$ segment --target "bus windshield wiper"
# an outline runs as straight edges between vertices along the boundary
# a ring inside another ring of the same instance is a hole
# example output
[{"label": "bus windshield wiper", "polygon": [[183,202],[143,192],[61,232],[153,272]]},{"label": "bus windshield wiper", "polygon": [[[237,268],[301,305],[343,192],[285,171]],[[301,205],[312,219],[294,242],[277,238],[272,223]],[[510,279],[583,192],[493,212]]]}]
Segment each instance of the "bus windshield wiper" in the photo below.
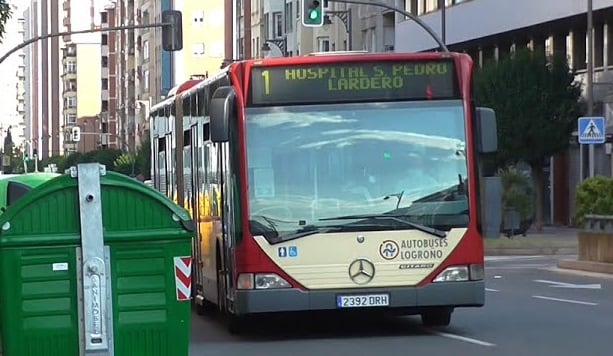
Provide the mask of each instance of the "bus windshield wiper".
[{"label": "bus windshield wiper", "polygon": [[333,217],[325,218],[320,218],[319,221],[336,220],[365,219],[389,219],[406,225],[423,232],[428,233],[434,236],[441,238],[445,238],[448,234],[446,232],[432,227],[420,224],[403,219],[404,216],[400,215],[380,214],[365,214],[359,215],[350,215]]},{"label": "bus windshield wiper", "polygon": [[279,235],[277,239],[281,240],[277,242],[282,242],[299,238],[320,233],[325,233],[343,230],[341,226],[323,226],[307,225],[307,226],[288,234]]}]

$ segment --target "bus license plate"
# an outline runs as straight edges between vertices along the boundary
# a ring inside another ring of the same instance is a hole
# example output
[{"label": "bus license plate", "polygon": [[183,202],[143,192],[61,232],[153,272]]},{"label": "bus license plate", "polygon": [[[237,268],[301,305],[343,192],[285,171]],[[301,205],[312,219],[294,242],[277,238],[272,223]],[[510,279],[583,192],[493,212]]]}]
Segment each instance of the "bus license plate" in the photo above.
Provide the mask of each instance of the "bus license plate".
[{"label": "bus license plate", "polygon": [[341,296],[337,296],[337,307],[341,308],[364,307],[370,307],[389,306],[389,294],[371,294],[369,295],[359,295]]}]

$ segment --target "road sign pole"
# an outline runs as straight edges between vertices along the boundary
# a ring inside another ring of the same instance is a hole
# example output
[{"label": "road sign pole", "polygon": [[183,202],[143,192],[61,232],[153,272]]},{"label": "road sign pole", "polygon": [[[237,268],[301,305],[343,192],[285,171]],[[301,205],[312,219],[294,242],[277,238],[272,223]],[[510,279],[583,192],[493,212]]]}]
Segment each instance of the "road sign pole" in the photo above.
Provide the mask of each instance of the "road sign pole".
[{"label": "road sign pole", "polygon": [[[606,141],[606,130],[604,117],[595,117],[589,116],[587,117],[580,117],[578,120],[578,142],[580,145],[580,171],[583,172],[583,164],[584,156],[583,145],[588,144],[588,173],[590,178],[595,176],[595,151],[594,144],[604,144]],[[585,175],[581,172],[581,179],[582,181]]]},{"label": "road sign pole", "polygon": [[583,182],[584,178],[584,145],[580,143],[579,146],[579,183]]}]

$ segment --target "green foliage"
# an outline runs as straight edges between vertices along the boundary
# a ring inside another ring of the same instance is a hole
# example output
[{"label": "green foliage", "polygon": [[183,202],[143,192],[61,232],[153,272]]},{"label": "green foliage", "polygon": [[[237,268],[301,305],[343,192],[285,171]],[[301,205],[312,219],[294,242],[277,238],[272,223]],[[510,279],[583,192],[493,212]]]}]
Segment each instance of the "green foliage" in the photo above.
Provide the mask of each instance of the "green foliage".
[{"label": "green foliage", "polygon": [[578,185],[576,193],[576,213],[575,220],[576,226],[583,226],[583,222],[585,214],[609,215],[613,215],[613,178],[601,176],[596,176],[587,179]]},{"label": "green foliage", "polygon": [[109,169],[113,169],[115,160],[122,155],[122,151],[117,149],[107,149],[103,150],[92,151],[97,153],[95,156],[94,161],[104,165]]},{"label": "green foliage", "polygon": [[517,170],[513,165],[502,169],[499,169],[497,175],[501,178],[502,182],[503,193],[502,200],[503,208],[507,209],[511,208],[519,212],[522,221],[528,220],[533,217],[534,210],[532,185],[530,176],[524,172]]},{"label": "green foliage", "polygon": [[566,58],[562,56],[546,57],[541,52],[517,51],[512,57],[486,66],[475,73],[475,92],[478,105],[490,107],[496,111],[499,149],[497,156],[498,167],[501,167],[510,162],[525,161],[532,165],[536,162],[542,162],[545,158],[563,151],[568,147],[570,135],[576,124],[576,120],[580,112],[579,100],[581,96],[580,84],[575,81],[575,73],[569,68]]},{"label": "green foliage", "polygon": [[10,5],[7,0],[0,0],[0,39],[3,39],[6,31],[5,25],[12,15],[12,10]]},{"label": "green foliage", "polygon": [[151,178],[151,143],[148,135],[145,140],[142,141],[141,145],[138,150],[136,158],[136,168],[137,172],[143,175],[146,180]]},{"label": "green foliage", "polygon": [[132,156],[124,153],[124,154],[120,155],[114,162],[113,167],[114,165],[114,171],[127,175],[131,175],[133,166],[134,160]]}]

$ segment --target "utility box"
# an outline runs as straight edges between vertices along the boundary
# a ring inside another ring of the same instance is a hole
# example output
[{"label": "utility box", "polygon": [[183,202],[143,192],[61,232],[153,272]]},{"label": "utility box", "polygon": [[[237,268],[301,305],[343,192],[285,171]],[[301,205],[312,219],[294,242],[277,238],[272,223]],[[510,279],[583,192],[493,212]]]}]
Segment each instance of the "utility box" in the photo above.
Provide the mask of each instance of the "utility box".
[{"label": "utility box", "polygon": [[107,171],[95,162],[72,167],[68,173],[40,185],[10,207],[0,217],[0,325],[3,356],[165,356],[185,356],[189,354],[191,279],[191,253],[194,224],[188,213],[161,194],[139,182],[122,175]]}]

